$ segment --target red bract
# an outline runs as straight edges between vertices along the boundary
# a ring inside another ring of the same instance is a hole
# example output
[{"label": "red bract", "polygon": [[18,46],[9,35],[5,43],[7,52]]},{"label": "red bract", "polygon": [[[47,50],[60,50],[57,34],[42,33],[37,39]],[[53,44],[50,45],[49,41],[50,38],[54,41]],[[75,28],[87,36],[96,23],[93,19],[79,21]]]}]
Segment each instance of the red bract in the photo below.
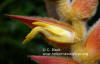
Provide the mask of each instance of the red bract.
[{"label": "red bract", "polygon": [[38,17],[34,17],[30,16],[32,17],[25,16],[13,15],[7,15],[9,14],[5,15],[8,16],[14,19],[20,20],[22,22],[26,24],[32,28],[35,26],[31,24],[33,23],[31,22],[35,22],[38,21],[50,23],[59,25],[68,29],[69,28],[74,29],[72,27],[63,23],[53,19],[45,18]]},{"label": "red bract", "polygon": [[70,59],[61,58],[57,57],[52,57],[40,56],[29,56],[31,59],[36,61],[41,64],[80,64],[78,63],[77,62]]},{"label": "red bract", "polygon": [[90,32],[86,41],[86,50],[90,53],[88,54],[92,55],[95,59],[100,58],[100,20],[95,24],[97,25],[93,25],[95,26],[91,28],[94,28],[90,30],[92,31]]}]

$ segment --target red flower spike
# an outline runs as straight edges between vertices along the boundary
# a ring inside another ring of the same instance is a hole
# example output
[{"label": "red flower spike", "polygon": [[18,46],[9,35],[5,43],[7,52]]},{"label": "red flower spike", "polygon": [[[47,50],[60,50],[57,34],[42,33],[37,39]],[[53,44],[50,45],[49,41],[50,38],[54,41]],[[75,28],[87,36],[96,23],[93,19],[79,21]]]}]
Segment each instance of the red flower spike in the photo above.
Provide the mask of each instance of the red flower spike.
[{"label": "red flower spike", "polygon": [[[62,19],[66,21],[66,20],[70,21],[71,25],[65,24],[61,22],[56,21],[56,20],[47,18],[31,17],[25,16],[11,15],[6,15],[10,17],[21,21],[32,28],[32,31],[27,35],[25,41],[24,39],[24,43],[28,42],[29,41],[37,35],[38,33],[43,35],[46,40],[52,44],[57,47],[58,46],[59,48],[63,48],[67,50],[67,47],[74,43],[74,45],[70,48],[72,49],[71,51],[75,53],[87,53],[87,55],[86,56],[80,55],[72,55],[72,57],[73,60],[69,59],[58,57],[54,57],[38,56],[28,56],[33,60],[35,60],[41,64],[79,64],[80,61],[80,64],[92,64],[96,64],[97,60],[100,59],[100,19],[99,21],[92,29],[90,34],[89,34],[87,39],[85,43],[86,43],[85,46],[83,45],[85,32],[86,32],[86,27],[82,21],[86,21],[92,16],[93,16],[96,10],[98,4],[98,0],[67,0],[58,0],[60,1],[57,4],[57,10],[59,14],[62,18]],[[57,0],[48,0],[49,3],[50,2],[54,4],[55,4],[56,1],[59,1]],[[73,61],[74,60],[77,60],[79,62]]]},{"label": "red flower spike", "polygon": [[32,60],[36,60],[38,63],[43,64],[80,64],[75,61],[68,59],[62,58],[52,57],[40,56],[29,56]]},{"label": "red flower spike", "polygon": [[88,37],[86,41],[86,49],[88,53],[89,51],[89,54],[93,57],[95,57],[95,59],[99,58],[100,60],[100,19],[96,25],[95,25],[91,31],[91,32]]}]

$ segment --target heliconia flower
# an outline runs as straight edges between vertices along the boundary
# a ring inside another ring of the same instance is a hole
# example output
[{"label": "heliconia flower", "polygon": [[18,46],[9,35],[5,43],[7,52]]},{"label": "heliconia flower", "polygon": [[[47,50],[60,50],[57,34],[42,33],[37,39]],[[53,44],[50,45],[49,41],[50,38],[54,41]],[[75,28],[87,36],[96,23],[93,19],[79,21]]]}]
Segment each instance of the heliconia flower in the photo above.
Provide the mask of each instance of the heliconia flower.
[{"label": "heliconia flower", "polygon": [[71,26],[67,24],[57,21],[53,19],[42,18],[32,17],[23,16],[13,15],[7,15],[15,19],[19,20],[23,22],[32,28],[32,31],[27,35],[25,41],[24,39],[24,43],[25,43],[32,39],[33,38],[39,33],[43,34],[44,37],[48,40],[49,40],[50,44],[52,44],[56,46],[62,46],[60,45],[64,46],[62,45],[66,46],[65,45],[74,43],[80,40],[80,38],[78,36],[77,31],[75,31],[75,29]]},{"label": "heliconia flower", "polygon": [[[99,37],[100,29],[99,31],[100,22],[99,22],[91,29],[91,33],[89,34],[87,39],[86,41],[86,45],[84,46],[83,42],[85,42],[83,37],[83,40],[77,40],[77,33],[75,33],[75,28],[74,28],[69,25],[67,25],[63,23],[49,19],[45,18],[29,17],[25,16],[11,15],[7,15],[13,18],[17,19],[23,22],[29,26],[33,28],[32,30],[28,35],[24,41],[24,43],[32,39],[32,37],[33,39],[35,35],[39,33],[42,33],[48,41],[50,41],[51,44],[55,46],[59,46],[62,47],[66,45],[71,44],[74,42],[75,42],[77,43],[73,44],[72,48],[72,52],[77,53],[86,53],[89,55],[83,56],[85,55],[73,56],[73,58],[74,60],[79,59],[81,63],[86,64],[88,64],[88,62],[92,64],[94,64],[99,58],[100,60],[100,54],[97,52],[100,52],[99,47],[100,49],[99,43],[100,45],[99,39],[100,41]],[[76,38],[77,41],[75,41],[72,37],[73,35],[75,39]],[[74,59],[75,56],[76,59]],[[51,40],[50,38],[51,35]],[[56,38],[54,37],[57,36]],[[43,33],[42,31],[43,29]],[[66,46],[65,48],[67,48]],[[92,59],[92,63],[91,61]],[[73,40],[70,40],[71,39]]]},{"label": "heliconia flower", "polygon": [[[87,30],[86,29],[87,27],[85,25],[86,22],[82,22],[82,21],[86,21],[92,16],[93,16],[96,10],[98,4],[98,0],[72,0],[72,2],[69,0],[59,0],[57,9],[59,14],[61,15],[62,19],[66,21],[67,19],[67,22],[60,22],[60,21],[48,18],[32,17],[25,16],[13,15],[6,15],[9,16],[12,18],[19,20],[25,24],[32,28],[32,31],[27,35],[25,41],[24,39],[24,43],[28,42],[29,41],[33,38],[38,34],[41,34],[48,42],[49,43],[56,47],[63,48],[63,46],[66,50],[68,47],[69,46],[71,46],[71,52],[74,53],[81,54],[79,55],[72,55],[72,57],[71,59],[67,58],[57,57],[38,56],[28,56],[33,60],[35,60],[41,64],[96,64],[97,60],[99,60],[100,58],[100,20],[98,20],[96,24],[91,28],[90,32],[86,34]],[[51,0],[54,1],[56,0]],[[70,20],[70,24],[69,22]]]},{"label": "heliconia flower", "polygon": [[57,57],[53,57],[41,56],[29,56],[31,59],[36,61],[41,64],[79,64],[79,63],[70,59],[62,58]]}]

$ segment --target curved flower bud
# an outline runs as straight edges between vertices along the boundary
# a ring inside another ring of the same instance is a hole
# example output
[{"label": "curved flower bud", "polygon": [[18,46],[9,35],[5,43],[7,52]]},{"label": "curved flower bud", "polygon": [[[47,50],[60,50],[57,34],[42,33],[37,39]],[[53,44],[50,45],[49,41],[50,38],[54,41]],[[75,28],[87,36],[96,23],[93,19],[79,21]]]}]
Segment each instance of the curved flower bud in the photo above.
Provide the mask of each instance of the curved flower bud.
[{"label": "curved flower bud", "polygon": [[86,41],[86,46],[85,44],[86,49],[89,54],[90,56],[91,54],[91,56],[94,60],[99,58],[100,60],[100,19],[95,26],[94,24],[94,26],[91,30],[90,35],[89,33],[88,37]]},{"label": "curved flower bud", "polygon": [[76,34],[70,30],[66,29],[65,29],[62,27],[60,27],[56,25],[43,22],[33,22],[33,25],[37,25],[37,27],[33,28],[31,32],[27,35],[25,40],[23,41],[26,42],[35,36],[36,34],[41,33],[49,40],[52,41],[59,43],[74,43],[76,39],[75,38]]},{"label": "curved flower bud", "polygon": [[31,32],[27,35],[25,41],[24,39],[24,43],[28,42],[29,41],[33,38],[38,34],[40,33],[43,34],[44,37],[49,41],[50,41],[50,43],[57,46],[57,43],[59,45],[60,44],[64,44],[62,45],[67,44],[69,44],[77,42],[79,40],[80,40],[77,36],[77,34],[73,27],[71,27],[71,26],[60,22],[52,19],[42,18],[31,17],[23,16],[11,15],[7,15],[13,18],[17,19],[23,22],[29,26],[31,26],[33,28]]},{"label": "curved flower bud", "polygon": [[97,6],[98,2],[98,0],[71,0],[73,1],[69,0],[60,0],[58,4],[58,12],[60,16],[61,14],[61,17],[67,20],[79,20],[84,21],[88,20],[91,16],[93,16],[96,11]]},{"label": "curved flower bud", "polygon": [[36,61],[41,64],[79,64],[79,63],[70,59],[61,58],[57,57],[52,57],[40,56],[29,56],[31,59]]}]

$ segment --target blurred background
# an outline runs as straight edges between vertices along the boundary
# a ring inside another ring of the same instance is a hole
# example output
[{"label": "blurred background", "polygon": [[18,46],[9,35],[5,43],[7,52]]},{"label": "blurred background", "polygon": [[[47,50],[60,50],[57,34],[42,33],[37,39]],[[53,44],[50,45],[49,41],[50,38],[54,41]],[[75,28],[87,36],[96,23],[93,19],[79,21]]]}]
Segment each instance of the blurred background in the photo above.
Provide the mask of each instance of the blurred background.
[{"label": "blurred background", "polygon": [[[34,61],[30,60],[30,58],[28,58],[28,55],[43,55],[40,53],[44,52],[41,50],[44,48],[51,48],[52,46],[47,44],[45,40],[40,36],[42,35],[37,35],[33,40],[28,43],[24,45],[23,46],[22,42],[27,34],[30,32],[31,28],[30,28],[24,24],[16,20],[10,18],[6,16],[3,15],[6,14],[14,14],[18,15],[31,16],[38,16],[45,17],[47,16],[45,4],[43,0],[0,0],[0,64],[38,64]],[[89,20],[88,25],[89,27],[95,23],[98,18],[100,18],[100,5],[99,5],[96,15],[91,19]]]}]

